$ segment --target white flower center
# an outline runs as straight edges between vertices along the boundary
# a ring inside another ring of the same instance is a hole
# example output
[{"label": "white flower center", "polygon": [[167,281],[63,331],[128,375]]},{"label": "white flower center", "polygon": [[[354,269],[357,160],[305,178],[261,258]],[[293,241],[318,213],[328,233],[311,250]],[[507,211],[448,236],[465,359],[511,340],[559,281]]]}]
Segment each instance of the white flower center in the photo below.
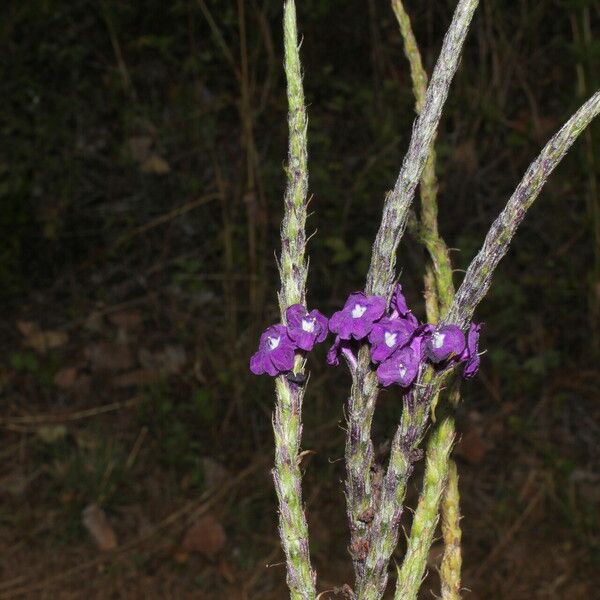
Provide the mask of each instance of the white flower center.
[{"label": "white flower center", "polygon": [[403,378],[406,376],[407,370],[407,369],[403,363],[400,363],[399,366],[399,373],[401,378]]},{"label": "white flower center", "polygon": [[315,319],[313,318],[308,318],[306,319],[302,319],[302,324],[301,322],[302,329],[303,331],[311,333],[314,331],[315,325]]},{"label": "white flower center", "polygon": [[268,342],[269,350],[271,350],[271,351],[275,349],[279,346],[280,342],[280,337],[278,336],[276,337],[268,337]]},{"label": "white flower center", "polygon": [[389,348],[393,347],[396,343],[397,337],[397,333],[391,332],[386,331],[384,334],[385,343]]},{"label": "white flower center", "polygon": [[366,306],[361,305],[356,303],[351,313],[352,317],[355,319],[362,317],[366,310]]},{"label": "white flower center", "polygon": [[445,335],[438,332],[435,332],[432,337],[432,346],[437,349],[441,348],[443,346]]}]

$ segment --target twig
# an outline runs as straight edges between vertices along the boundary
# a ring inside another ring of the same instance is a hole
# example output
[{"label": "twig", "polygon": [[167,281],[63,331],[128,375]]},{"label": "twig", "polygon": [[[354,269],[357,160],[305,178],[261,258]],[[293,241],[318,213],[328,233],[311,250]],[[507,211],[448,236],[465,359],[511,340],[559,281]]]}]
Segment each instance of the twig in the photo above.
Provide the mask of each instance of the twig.
[{"label": "twig", "polygon": [[36,426],[48,423],[59,423],[79,420],[122,409],[130,408],[139,404],[144,400],[140,397],[135,397],[128,400],[120,402],[119,401],[100,406],[64,414],[53,414],[29,415],[0,418],[0,426],[23,425],[27,425]]},{"label": "twig", "polygon": [[478,579],[491,567],[498,556],[510,542],[532,513],[544,496],[546,492],[545,486],[542,486],[534,496],[532,497],[524,510],[505,533],[499,542],[494,547],[477,569],[474,574],[474,579]]},{"label": "twig", "polygon": [[109,250],[113,250],[135,237],[151,229],[168,222],[183,215],[200,206],[204,205],[220,198],[220,193],[211,193],[193,201],[188,202],[166,213],[165,213],[134,229],[121,235],[113,244]]}]

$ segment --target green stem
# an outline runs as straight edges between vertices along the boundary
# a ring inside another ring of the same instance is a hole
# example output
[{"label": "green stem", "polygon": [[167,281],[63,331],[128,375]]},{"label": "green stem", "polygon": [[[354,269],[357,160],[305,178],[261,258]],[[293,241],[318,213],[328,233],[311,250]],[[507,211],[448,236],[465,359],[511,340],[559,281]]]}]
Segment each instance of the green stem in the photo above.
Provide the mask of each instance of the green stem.
[{"label": "green stem", "polygon": [[426,465],[421,496],[414,515],[407,550],[402,565],[398,570],[398,577],[395,594],[395,600],[415,600],[422,582],[428,554],[433,541],[433,537],[437,526],[439,505],[446,482],[448,471],[448,462],[454,438],[454,419],[449,415],[435,428],[428,442]]},{"label": "green stem", "polygon": [[[349,416],[346,461],[350,465],[346,489],[353,490],[348,496],[348,512],[352,534],[351,550],[353,554],[357,579],[357,596],[359,600],[374,600],[382,597],[387,583],[387,566],[397,540],[399,522],[396,513],[402,508],[387,507],[384,515],[375,501],[371,479],[373,464],[371,436],[371,425],[377,394],[376,386],[361,384],[373,380],[373,370],[364,357],[354,374],[348,409]],[[408,150],[403,162],[394,190],[387,194],[381,223],[374,245],[365,291],[369,294],[379,294],[389,299],[395,277],[395,256],[397,247],[405,229],[408,212],[418,183],[426,164],[452,79],[457,68],[463,44],[478,0],[460,0],[445,38],[431,81],[424,98],[423,108],[415,123]],[[391,481],[392,488],[389,500],[394,503],[401,496],[414,459],[410,454],[390,463],[386,478]],[[363,507],[378,514],[370,524],[361,520]],[[420,420],[422,407],[417,407],[405,421],[405,425],[414,419]],[[354,477],[351,470],[360,465],[363,477]],[[432,173],[431,164],[428,173]]]},{"label": "green stem", "polygon": [[565,124],[550,140],[537,158],[530,166],[503,210],[491,226],[481,249],[471,263],[449,311],[443,321],[464,327],[471,319],[477,306],[486,294],[490,286],[493,272],[508,250],[510,242],[527,211],[536,199],[550,174],[559,163],[577,138],[600,112],[600,91],[597,91]]},{"label": "green stem", "polygon": [[[304,102],[296,22],[295,6],[293,0],[287,0],[284,7],[284,26],[285,70],[287,79],[289,142],[287,173],[288,181],[284,199],[284,213],[281,231],[282,247],[280,262],[281,289],[278,295],[282,322],[285,322],[285,311],[288,306],[297,303],[305,304],[305,291],[307,272],[305,253],[306,243],[305,226],[307,210],[308,169],[307,164],[307,120]],[[273,473],[279,505],[279,527],[281,540],[286,559],[288,586],[292,600],[316,600],[316,577],[310,562],[308,531],[302,501],[299,455],[302,429],[301,418],[302,403],[305,389],[290,382],[282,375],[276,379],[276,404],[273,419],[275,443],[275,465]],[[304,363],[299,354],[295,362],[295,372],[303,373]]]},{"label": "green stem", "polygon": [[382,220],[373,248],[372,258],[367,278],[366,292],[370,294],[376,294],[386,297],[390,296],[395,278],[396,251],[406,225],[408,213],[415,191],[431,149],[431,145],[435,135],[451,82],[458,66],[461,52],[478,0],[460,0],[455,11],[452,22],[446,34],[439,57],[426,93],[422,111],[415,122],[409,146],[393,191],[388,194],[384,204]]},{"label": "green stem", "polygon": [[447,484],[441,503],[442,525],[442,532],[444,543],[444,551],[440,571],[442,600],[460,600],[460,591],[461,569],[462,564],[461,547],[460,509],[459,505],[460,501],[456,463],[450,459],[449,464]]}]

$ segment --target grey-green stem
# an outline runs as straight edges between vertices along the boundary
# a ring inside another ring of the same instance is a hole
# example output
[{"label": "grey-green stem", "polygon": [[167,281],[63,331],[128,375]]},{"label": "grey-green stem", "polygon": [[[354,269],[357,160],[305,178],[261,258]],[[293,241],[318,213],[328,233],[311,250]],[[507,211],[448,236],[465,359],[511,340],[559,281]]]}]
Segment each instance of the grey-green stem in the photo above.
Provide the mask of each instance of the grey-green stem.
[{"label": "grey-green stem", "polygon": [[[295,303],[305,304],[305,290],[307,274],[305,225],[307,212],[308,169],[307,164],[307,119],[305,109],[294,0],[286,0],[284,7],[284,31],[285,69],[287,82],[289,141],[287,172],[288,181],[284,199],[284,213],[281,231],[282,250],[279,264],[281,283],[279,298],[281,318],[285,324],[285,309]],[[308,530],[302,500],[299,458],[302,429],[301,418],[302,404],[305,388],[296,385],[281,375],[276,379],[276,404],[273,419],[275,443],[275,465],[273,473],[279,505],[279,526],[280,536],[286,559],[287,581],[292,600],[316,600],[316,577],[311,565],[309,549]],[[294,372],[302,374],[304,367],[302,357],[298,355],[295,360]]]},{"label": "grey-green stem", "polygon": [[548,177],[561,160],[577,138],[600,112],[600,91],[597,91],[566,123],[548,142],[536,160],[532,163],[503,210],[491,226],[481,249],[469,266],[449,311],[443,321],[464,327],[469,323],[477,306],[486,294],[490,286],[493,272],[508,250],[511,240],[527,211],[536,199]]},{"label": "grey-green stem", "polygon": [[[361,355],[353,380],[348,409],[348,434],[346,448],[346,461],[349,466],[346,488],[350,526],[352,534],[351,549],[353,556],[357,581],[357,596],[359,600],[375,600],[382,597],[387,584],[389,559],[397,543],[399,520],[402,508],[388,507],[384,511],[380,505],[379,490],[372,482],[373,456],[371,437],[371,426],[378,390],[366,350]],[[417,185],[426,165],[452,79],[457,69],[461,52],[478,0],[460,0],[447,33],[426,94],[422,109],[415,122],[409,146],[393,191],[387,194],[384,205],[382,221],[375,241],[365,290],[367,294],[377,294],[389,298],[395,278],[395,258],[397,248],[406,226],[408,213]],[[414,456],[397,457],[399,464],[389,466],[381,494],[382,499],[386,494],[386,482],[392,481],[392,503],[404,495],[401,481],[405,485]],[[365,510],[374,515],[370,521],[365,521]],[[403,481],[396,478],[396,473],[404,473]],[[407,421],[417,418],[412,413]]]},{"label": "grey-green stem", "polygon": [[474,12],[478,5],[478,0],[460,0],[455,11],[452,22],[447,32],[428,87],[423,108],[414,125],[410,143],[394,188],[387,196],[384,204],[382,221],[374,243],[371,262],[367,278],[366,293],[390,297],[395,277],[396,251],[405,229],[410,206],[414,197],[415,191],[431,149],[431,144],[436,133],[452,79],[457,69],[462,49]]}]

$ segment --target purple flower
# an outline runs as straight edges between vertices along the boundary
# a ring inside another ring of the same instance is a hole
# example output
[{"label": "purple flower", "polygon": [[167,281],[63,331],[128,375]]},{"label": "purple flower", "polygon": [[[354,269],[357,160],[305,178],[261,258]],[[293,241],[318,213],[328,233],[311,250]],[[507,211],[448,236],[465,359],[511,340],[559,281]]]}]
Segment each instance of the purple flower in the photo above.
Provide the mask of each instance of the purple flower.
[{"label": "purple flower", "polygon": [[342,353],[353,368],[357,367],[357,359],[350,347],[351,342],[342,339],[338,336],[336,336],[334,343],[329,349],[327,353],[326,359],[328,363],[333,366],[339,366],[339,357]]},{"label": "purple flower", "polygon": [[371,357],[374,362],[380,362],[385,360],[391,356],[396,350],[408,344],[417,327],[409,320],[397,318],[384,318],[374,324],[369,336],[369,340],[371,344]]},{"label": "purple flower", "polygon": [[348,340],[352,338],[359,340],[364,339],[371,331],[373,327],[373,323],[379,319],[383,315],[386,308],[386,302],[381,296],[367,296],[359,291],[349,296],[342,310],[334,313],[329,322],[329,329],[343,340]]},{"label": "purple flower", "polygon": [[480,357],[478,353],[478,346],[481,324],[471,323],[467,336],[466,346],[458,359],[466,362],[463,373],[464,378],[472,378],[476,373],[480,364]]},{"label": "purple flower", "polygon": [[259,350],[250,358],[250,368],[251,372],[257,375],[265,373],[274,376],[292,369],[294,364],[295,348],[294,342],[288,336],[286,326],[279,324],[268,327],[260,337]]},{"label": "purple flower", "polygon": [[324,341],[328,333],[328,320],[321,312],[315,309],[309,313],[305,307],[300,304],[295,304],[286,309],[286,317],[288,325],[287,331],[288,335],[298,348],[307,351],[311,351],[315,343]]},{"label": "purple flower", "polygon": [[454,356],[460,356],[465,349],[466,343],[464,334],[458,326],[454,325],[445,325],[434,330],[427,342],[426,349],[427,356],[433,363],[438,363]]},{"label": "purple flower", "polygon": [[434,326],[430,324],[424,324],[416,328],[409,345],[421,361],[426,357],[426,346],[434,330]]},{"label": "purple flower", "polygon": [[379,365],[376,372],[380,383],[385,387],[395,383],[399,384],[403,387],[409,387],[413,382],[418,372],[420,362],[420,358],[410,345],[396,351],[393,355]]},{"label": "purple flower", "polygon": [[392,311],[391,318],[395,318],[400,317],[407,320],[416,327],[419,324],[416,318],[408,307],[404,296],[402,292],[402,286],[398,283],[394,290],[390,304],[390,307]]}]

